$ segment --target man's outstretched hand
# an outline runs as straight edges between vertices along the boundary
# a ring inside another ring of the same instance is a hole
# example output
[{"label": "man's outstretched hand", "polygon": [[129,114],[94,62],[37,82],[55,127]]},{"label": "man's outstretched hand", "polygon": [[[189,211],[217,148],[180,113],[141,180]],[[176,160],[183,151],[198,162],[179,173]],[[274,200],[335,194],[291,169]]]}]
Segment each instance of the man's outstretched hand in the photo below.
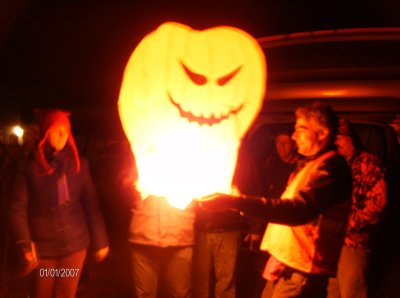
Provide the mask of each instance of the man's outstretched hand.
[{"label": "man's outstretched hand", "polygon": [[216,193],[203,197],[197,199],[198,206],[202,209],[212,212],[218,212],[232,210],[239,211],[239,206],[241,197],[228,194],[220,193]]}]

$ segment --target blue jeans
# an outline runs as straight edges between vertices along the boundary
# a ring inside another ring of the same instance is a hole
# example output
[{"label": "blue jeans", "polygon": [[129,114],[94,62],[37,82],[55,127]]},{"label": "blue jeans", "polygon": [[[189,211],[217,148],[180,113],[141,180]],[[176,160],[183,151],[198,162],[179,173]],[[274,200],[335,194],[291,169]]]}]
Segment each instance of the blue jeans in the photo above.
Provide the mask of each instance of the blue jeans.
[{"label": "blue jeans", "polygon": [[[234,298],[236,294],[236,266],[241,237],[240,231],[203,232],[198,230],[196,233],[196,241],[194,257],[194,289],[193,293],[195,298],[207,298],[211,296],[218,298]],[[215,295],[209,294],[211,283],[211,277],[213,273],[215,276]]]},{"label": "blue jeans", "polygon": [[367,298],[367,291],[366,272],[368,261],[368,251],[363,249],[348,247],[343,245],[338,265],[337,277],[329,279],[328,294],[328,298]]},{"label": "blue jeans", "polygon": [[191,297],[191,276],[193,247],[161,247],[133,244],[131,250],[131,255],[133,278],[133,286],[135,297],[140,298],[152,298],[157,297],[157,293],[160,292],[160,287],[163,287],[162,297],[171,297],[182,298]]}]

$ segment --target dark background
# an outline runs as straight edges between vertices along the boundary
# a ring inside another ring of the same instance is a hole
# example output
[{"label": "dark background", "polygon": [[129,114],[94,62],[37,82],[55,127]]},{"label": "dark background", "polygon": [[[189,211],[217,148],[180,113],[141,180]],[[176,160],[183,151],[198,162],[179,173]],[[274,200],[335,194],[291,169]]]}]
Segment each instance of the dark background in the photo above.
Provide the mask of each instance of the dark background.
[{"label": "dark background", "polygon": [[244,29],[255,37],[325,29],[395,26],[400,26],[400,2],[387,0],[347,1],[264,0],[266,1],[218,0],[179,1],[175,0],[146,1],[46,0],[3,0],[0,4],[0,95],[2,106],[0,117],[4,120],[13,112],[25,111],[33,107],[59,107],[73,109],[92,109],[102,110],[112,113],[116,112],[116,105],[123,71],[128,58],[137,44],[144,36],[165,21],[179,21],[198,30],[217,25],[231,25]]}]

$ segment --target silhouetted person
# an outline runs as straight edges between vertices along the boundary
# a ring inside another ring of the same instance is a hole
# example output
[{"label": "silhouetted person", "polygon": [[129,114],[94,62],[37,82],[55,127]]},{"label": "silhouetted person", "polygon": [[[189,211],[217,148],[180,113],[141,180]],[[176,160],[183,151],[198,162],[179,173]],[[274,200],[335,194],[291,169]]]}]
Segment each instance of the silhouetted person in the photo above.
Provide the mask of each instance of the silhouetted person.
[{"label": "silhouetted person", "polygon": [[292,139],[289,131],[281,131],[276,134],[274,140],[275,151],[266,159],[263,165],[263,173],[264,179],[263,184],[265,186],[263,196],[274,198],[279,198],[286,186],[289,176],[295,168],[298,157],[296,150],[296,143]]},{"label": "silhouetted person", "polygon": [[398,143],[400,146],[400,114],[397,114],[393,120],[392,118],[392,120],[389,124],[395,131],[397,138]]}]

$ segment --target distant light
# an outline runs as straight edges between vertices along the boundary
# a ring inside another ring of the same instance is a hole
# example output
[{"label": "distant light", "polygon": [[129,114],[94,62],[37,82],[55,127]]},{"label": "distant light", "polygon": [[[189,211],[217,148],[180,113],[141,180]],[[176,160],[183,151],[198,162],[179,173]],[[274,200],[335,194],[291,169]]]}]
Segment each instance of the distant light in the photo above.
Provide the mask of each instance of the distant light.
[{"label": "distant light", "polygon": [[24,132],[24,130],[19,126],[15,126],[15,128],[14,126],[12,130],[13,134],[14,134],[19,138],[21,138],[23,136]]}]

